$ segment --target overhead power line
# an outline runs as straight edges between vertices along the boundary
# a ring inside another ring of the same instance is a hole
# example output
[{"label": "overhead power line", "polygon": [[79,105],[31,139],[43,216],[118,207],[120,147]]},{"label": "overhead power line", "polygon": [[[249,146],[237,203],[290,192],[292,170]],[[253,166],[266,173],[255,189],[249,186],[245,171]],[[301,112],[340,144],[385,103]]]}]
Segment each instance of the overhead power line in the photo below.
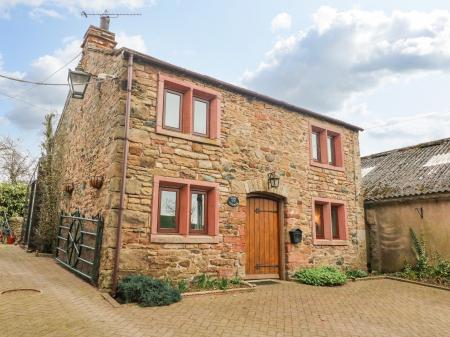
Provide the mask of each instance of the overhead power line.
[{"label": "overhead power line", "polygon": [[8,98],[16,100],[26,104],[32,106],[42,109],[46,109],[47,110],[48,108],[32,103],[19,97],[13,96],[3,92],[0,92],[0,95],[2,95]]},{"label": "overhead power line", "polygon": [[21,79],[8,76],[1,74],[0,73],[0,77],[3,78],[10,80],[19,82],[24,83],[37,85],[54,86],[67,86],[70,84],[66,83],[54,83],[38,82],[26,80]]}]

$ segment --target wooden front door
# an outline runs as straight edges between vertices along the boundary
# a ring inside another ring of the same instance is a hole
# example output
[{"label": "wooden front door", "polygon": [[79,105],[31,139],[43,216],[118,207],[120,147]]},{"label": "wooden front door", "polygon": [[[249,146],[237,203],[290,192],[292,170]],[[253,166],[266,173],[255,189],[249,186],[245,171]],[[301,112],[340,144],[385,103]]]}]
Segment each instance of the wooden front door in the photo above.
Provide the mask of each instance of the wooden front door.
[{"label": "wooden front door", "polygon": [[247,224],[245,233],[246,235],[246,278],[279,278],[280,263],[279,236],[279,225],[278,202],[271,199],[260,197],[252,197],[247,200]]}]

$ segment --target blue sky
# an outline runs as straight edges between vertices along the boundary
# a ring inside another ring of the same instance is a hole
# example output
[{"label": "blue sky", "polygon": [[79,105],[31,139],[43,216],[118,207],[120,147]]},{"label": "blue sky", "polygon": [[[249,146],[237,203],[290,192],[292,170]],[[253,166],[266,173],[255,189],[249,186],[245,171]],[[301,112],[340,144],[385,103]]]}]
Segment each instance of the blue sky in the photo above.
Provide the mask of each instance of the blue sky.
[{"label": "blue sky", "polygon": [[[79,53],[80,42],[89,24],[98,24],[98,18],[81,18],[79,11],[102,11],[107,7],[110,11],[140,12],[143,16],[112,19],[111,30],[116,33],[119,43],[181,66],[228,81],[367,128],[361,135],[361,153],[367,154],[450,136],[450,3],[436,0],[420,1],[265,1],[87,0],[0,0],[0,73],[31,80],[43,80]],[[66,93],[66,88],[31,88],[0,79],[0,135],[22,139],[24,149],[38,156],[42,120],[46,111],[53,110],[60,114]],[[67,75],[67,68],[52,76],[49,82],[65,82]],[[7,98],[4,94],[17,97],[27,103]]]}]

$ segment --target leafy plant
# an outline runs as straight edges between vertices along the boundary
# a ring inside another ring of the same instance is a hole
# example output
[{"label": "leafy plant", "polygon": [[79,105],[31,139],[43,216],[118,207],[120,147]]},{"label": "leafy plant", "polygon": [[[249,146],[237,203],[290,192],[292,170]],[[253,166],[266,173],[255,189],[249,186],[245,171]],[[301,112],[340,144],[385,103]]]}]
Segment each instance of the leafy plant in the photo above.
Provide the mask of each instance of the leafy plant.
[{"label": "leafy plant", "polygon": [[237,275],[235,275],[230,281],[232,284],[237,285],[241,284],[242,283],[242,279]]},{"label": "leafy plant", "polygon": [[222,279],[218,280],[218,286],[220,290],[226,290],[228,288],[229,284],[229,280],[225,278],[220,278]]},{"label": "leafy plant", "polygon": [[414,230],[410,227],[410,232],[412,243],[412,249],[415,254],[416,260],[416,264],[415,268],[419,278],[423,277],[428,275],[430,271],[429,260],[426,250],[425,243],[424,239],[419,239],[416,234]]},{"label": "leafy plant", "polygon": [[203,289],[207,287],[208,279],[207,275],[206,274],[202,274],[197,277],[196,283],[199,288]]},{"label": "leafy plant", "polygon": [[186,292],[189,288],[189,285],[187,281],[185,280],[180,280],[179,282],[178,280],[177,286],[178,290],[182,293]]},{"label": "leafy plant", "polygon": [[155,279],[151,277],[142,275],[134,275],[125,277],[119,282],[118,287],[117,297],[125,303],[137,303],[141,306],[147,307],[152,306],[162,306],[171,304],[181,300],[181,295],[179,289],[174,288],[168,283],[162,280]]},{"label": "leafy plant", "polygon": [[327,266],[322,266],[322,267],[299,269],[294,275],[294,277],[298,282],[311,285],[320,286],[333,286],[342,285],[346,283],[347,279],[346,275],[342,272],[336,268]]},{"label": "leafy plant", "polygon": [[363,278],[368,276],[368,274],[366,271],[359,269],[348,269],[348,267],[345,271],[347,278],[354,279],[359,278]]},{"label": "leafy plant", "polygon": [[14,216],[23,216],[23,213],[26,202],[27,192],[27,188],[25,184],[18,183],[14,184],[8,183],[0,183],[0,213],[6,212],[8,218]]}]

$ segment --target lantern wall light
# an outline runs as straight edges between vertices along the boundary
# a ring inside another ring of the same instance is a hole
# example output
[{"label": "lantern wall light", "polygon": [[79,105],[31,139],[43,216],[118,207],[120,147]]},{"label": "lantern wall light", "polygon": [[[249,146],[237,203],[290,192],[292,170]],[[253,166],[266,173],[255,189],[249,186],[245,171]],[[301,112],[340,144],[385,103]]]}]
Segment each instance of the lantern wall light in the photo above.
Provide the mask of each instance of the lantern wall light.
[{"label": "lantern wall light", "polygon": [[81,67],[78,66],[78,67],[73,71],[69,69],[68,78],[68,82],[70,87],[71,93],[72,98],[83,99],[89,82],[91,77],[91,74],[84,72]]},{"label": "lantern wall light", "polygon": [[268,185],[269,189],[272,188],[278,188],[280,179],[276,174],[275,172],[272,172],[268,174]]}]

